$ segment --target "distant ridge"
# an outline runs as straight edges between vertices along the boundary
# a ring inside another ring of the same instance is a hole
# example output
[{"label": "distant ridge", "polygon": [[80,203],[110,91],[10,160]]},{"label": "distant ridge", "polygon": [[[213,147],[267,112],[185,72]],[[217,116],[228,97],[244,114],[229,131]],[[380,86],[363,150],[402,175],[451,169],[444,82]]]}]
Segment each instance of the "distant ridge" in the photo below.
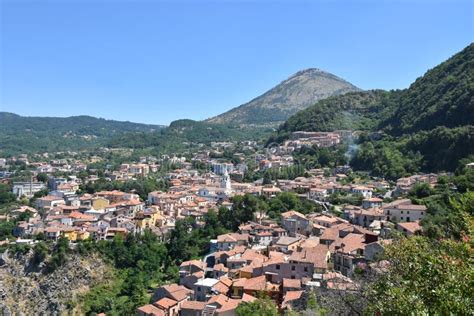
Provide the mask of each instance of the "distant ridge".
[{"label": "distant ridge", "polygon": [[299,71],[273,88],[247,103],[207,120],[208,122],[224,124],[228,123],[237,124],[257,124],[255,125],[275,124],[284,121],[297,112],[310,106],[322,99],[333,96],[343,94],[349,92],[360,91],[360,89],[345,80],[334,75],[316,68],[311,68]]},{"label": "distant ridge", "polygon": [[27,117],[7,112],[0,112],[0,152],[22,152],[26,150],[31,151],[54,151],[77,150],[94,147],[106,144],[113,137],[119,136],[128,133],[150,133],[161,129],[165,126],[109,120],[84,115],[67,117]]}]

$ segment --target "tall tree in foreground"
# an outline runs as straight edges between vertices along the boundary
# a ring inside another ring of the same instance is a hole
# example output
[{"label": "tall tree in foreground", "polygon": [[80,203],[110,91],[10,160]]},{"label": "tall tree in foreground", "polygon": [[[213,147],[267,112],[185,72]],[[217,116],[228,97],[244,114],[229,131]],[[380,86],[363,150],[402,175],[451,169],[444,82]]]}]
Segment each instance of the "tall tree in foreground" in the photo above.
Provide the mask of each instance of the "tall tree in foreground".
[{"label": "tall tree in foreground", "polygon": [[380,279],[373,284],[372,290],[369,294],[371,305],[370,309],[374,312],[391,315],[472,315],[474,308],[474,284],[473,251],[468,243],[449,240],[433,241],[420,236],[400,240],[387,248],[387,257],[389,258],[390,266],[387,273],[383,274]]}]

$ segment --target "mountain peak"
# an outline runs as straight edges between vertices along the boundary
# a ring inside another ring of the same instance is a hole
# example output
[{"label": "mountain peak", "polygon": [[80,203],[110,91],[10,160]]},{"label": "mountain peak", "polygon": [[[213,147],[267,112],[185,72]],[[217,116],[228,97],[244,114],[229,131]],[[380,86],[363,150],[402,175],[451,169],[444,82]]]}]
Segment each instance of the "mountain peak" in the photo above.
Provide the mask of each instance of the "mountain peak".
[{"label": "mountain peak", "polygon": [[297,76],[309,74],[320,74],[327,73],[321,69],[317,68],[307,68],[305,69],[299,70],[299,71],[295,73],[292,77]]},{"label": "mountain peak", "polygon": [[353,91],[359,91],[360,89],[339,77],[330,73],[317,68],[307,68],[297,72],[273,88],[249,102],[213,118],[207,119],[208,122],[215,123],[252,124],[270,124],[275,125],[285,120],[298,111],[304,109],[322,99],[332,96],[342,94]]}]

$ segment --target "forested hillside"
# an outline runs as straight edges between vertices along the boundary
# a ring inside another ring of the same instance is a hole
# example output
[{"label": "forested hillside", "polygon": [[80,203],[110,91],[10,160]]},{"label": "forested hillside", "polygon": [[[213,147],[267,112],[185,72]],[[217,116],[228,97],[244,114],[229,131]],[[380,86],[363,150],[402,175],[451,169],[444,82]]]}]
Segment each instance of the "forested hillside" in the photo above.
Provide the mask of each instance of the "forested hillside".
[{"label": "forested hillside", "polygon": [[[360,147],[350,164],[355,168],[361,170],[371,170],[374,175],[396,178],[410,172],[427,171],[452,171],[458,167],[460,160],[474,155],[474,44],[471,44],[462,51],[428,72],[422,77],[418,79],[407,89],[387,92],[381,91],[374,91],[351,93],[322,100],[305,110],[301,111],[287,120],[269,140],[280,142],[288,138],[291,132],[298,130],[311,131],[328,131],[338,129],[348,129],[365,131],[359,141]],[[380,139],[369,137],[372,132],[378,132]]]},{"label": "forested hillside", "polygon": [[376,128],[377,124],[377,120],[385,106],[386,96],[390,93],[382,90],[375,90],[371,91],[352,92],[344,95],[332,97],[322,100],[307,109],[301,111],[289,118],[270,139],[271,142],[275,141],[278,142],[289,138],[290,134],[295,131],[331,131],[339,129],[364,130],[370,130]]},{"label": "forested hillside", "polygon": [[130,132],[134,132],[149,133],[163,128],[163,126],[109,120],[87,116],[76,116],[63,118],[57,117],[24,117],[12,113],[0,112],[0,150],[4,153],[40,152],[72,150],[78,150],[86,148],[90,148],[106,144],[112,137]]},{"label": "forested hillside", "polygon": [[158,150],[163,152],[182,149],[188,145],[201,143],[208,144],[212,142],[227,141],[237,141],[263,139],[267,137],[271,133],[271,129],[266,128],[250,127],[243,128],[229,125],[219,124],[215,124],[185,119],[172,122],[169,127],[165,128],[153,133],[128,133],[112,138],[108,144],[112,147],[118,147],[141,148],[154,147]]},{"label": "forested hillside", "polygon": [[474,124],[474,44],[471,44],[462,51],[433,69],[417,80],[407,89],[398,94],[391,94],[391,112],[381,122],[379,126],[392,135],[399,135],[416,132],[423,130],[431,130],[439,126],[445,126],[449,128]]}]

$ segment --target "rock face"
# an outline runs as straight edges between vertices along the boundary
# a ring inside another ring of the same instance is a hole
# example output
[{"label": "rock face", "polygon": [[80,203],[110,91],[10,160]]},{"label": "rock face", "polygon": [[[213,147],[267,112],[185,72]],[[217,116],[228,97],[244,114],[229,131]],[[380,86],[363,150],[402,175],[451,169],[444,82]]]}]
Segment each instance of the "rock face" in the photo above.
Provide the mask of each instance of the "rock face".
[{"label": "rock face", "polygon": [[98,258],[91,257],[83,258],[76,255],[71,255],[66,264],[50,274],[43,273],[42,265],[33,267],[30,263],[31,253],[17,258],[3,260],[0,270],[0,315],[61,315],[71,311],[78,296],[88,291],[90,286],[102,280],[107,273],[107,266]]},{"label": "rock face", "polygon": [[253,124],[258,125],[269,124],[276,124],[285,120],[298,111],[306,108],[320,100],[331,96],[338,95],[353,91],[359,91],[360,89],[346,81],[334,75],[315,68],[300,71],[267,92],[245,104],[242,105],[220,115],[209,119],[206,121],[213,123]]}]

